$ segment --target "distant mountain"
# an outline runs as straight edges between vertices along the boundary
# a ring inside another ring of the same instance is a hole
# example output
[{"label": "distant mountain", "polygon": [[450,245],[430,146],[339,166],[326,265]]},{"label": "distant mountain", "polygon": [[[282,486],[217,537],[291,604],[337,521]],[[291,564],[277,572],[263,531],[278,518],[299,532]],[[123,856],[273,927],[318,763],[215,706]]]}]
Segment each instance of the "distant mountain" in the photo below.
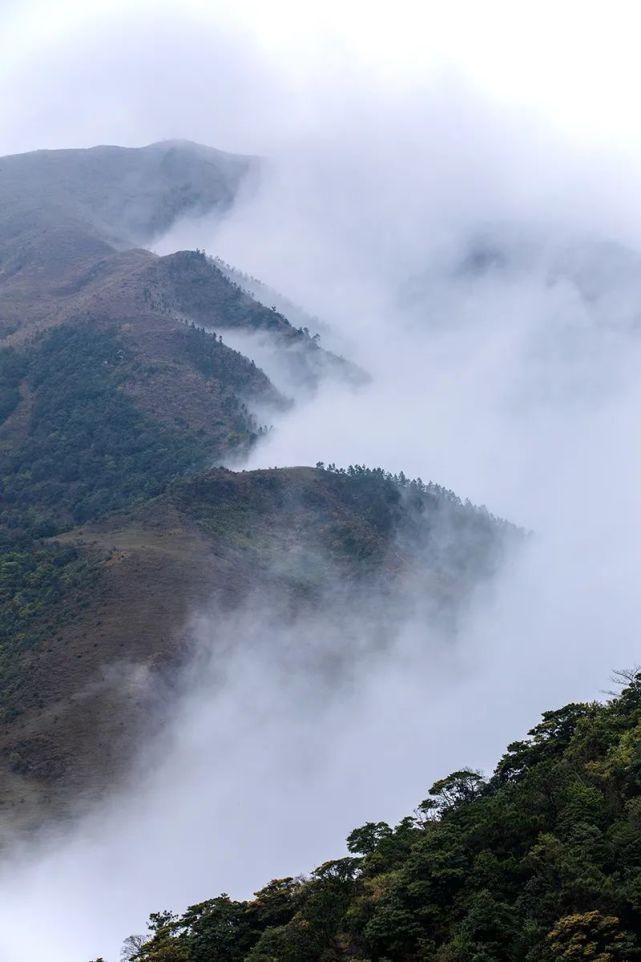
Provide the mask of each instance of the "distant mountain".
[{"label": "distant mountain", "polygon": [[588,336],[595,332],[638,332],[641,328],[641,253],[619,242],[580,233],[568,235],[561,230],[538,230],[523,225],[493,224],[472,234],[461,245],[408,281],[403,292],[404,304],[415,309],[425,307],[425,315],[435,320],[441,315],[449,321],[450,316],[445,306],[450,291],[472,297],[475,290],[482,292],[493,285],[537,284],[549,294],[566,294],[566,313],[581,311],[584,315],[581,324]]},{"label": "distant mountain", "polygon": [[[181,217],[225,212],[246,179],[258,173],[259,160],[229,154],[189,142],[169,141],[142,148],[98,147],[85,150],[42,151],[0,158],[0,338],[12,345],[49,326],[88,319],[94,324],[117,324],[121,336],[140,340],[150,323],[167,332],[179,322],[223,330],[262,332],[296,374],[294,381],[315,386],[325,375],[343,377],[358,384],[365,375],[342,359],[323,351],[310,333],[257,302],[215,264],[196,251],[159,258],[144,247]],[[146,350],[153,350],[153,337],[145,336]]]},{"label": "distant mountain", "polygon": [[40,307],[40,315],[46,314],[45,295],[54,298],[92,271],[105,275],[114,272],[122,274],[138,262],[133,256],[112,260],[115,253],[147,246],[180,217],[226,210],[251,172],[257,170],[258,161],[186,142],[165,142],[141,148],[101,147],[71,150],[39,151],[0,158],[0,333],[23,323],[22,315]]},{"label": "distant mountain", "polygon": [[[243,179],[258,165],[255,158],[238,156],[186,141],[167,141],[140,148],[101,146],[87,149],[43,150],[0,158],[0,254],[5,272],[20,265],[20,257],[27,258],[30,250],[36,252],[57,236],[83,236],[93,250],[144,246],[186,214],[199,215],[231,205]],[[21,251],[14,250],[19,240]]]}]

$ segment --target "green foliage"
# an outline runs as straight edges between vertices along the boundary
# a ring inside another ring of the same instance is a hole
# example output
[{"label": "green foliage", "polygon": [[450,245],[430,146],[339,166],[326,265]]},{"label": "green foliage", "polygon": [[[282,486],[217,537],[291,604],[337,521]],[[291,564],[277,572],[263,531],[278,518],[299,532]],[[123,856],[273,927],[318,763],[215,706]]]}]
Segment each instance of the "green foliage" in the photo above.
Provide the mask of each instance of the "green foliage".
[{"label": "green foliage", "polygon": [[[232,389],[241,394],[250,395],[260,388],[266,390],[269,386],[269,381],[253,360],[223,344],[222,337],[191,324],[180,332],[186,356],[196,369],[206,377],[216,379],[225,385],[227,389]],[[238,409],[249,423],[254,424],[253,418],[242,403],[235,397]]]},{"label": "green foliage", "polygon": [[46,537],[70,525],[86,522],[108,512],[159,493],[170,480],[205,463],[203,445],[196,438],[168,430],[143,415],[120,389],[130,376],[136,359],[129,357],[115,334],[87,325],[57,327],[39,339],[25,361],[27,378],[35,398],[27,435],[3,458],[2,483],[4,497],[3,526],[15,536]]},{"label": "green foliage", "polygon": [[75,547],[56,544],[30,545],[19,551],[5,551],[0,554],[0,704],[6,712],[6,700],[11,688],[19,682],[21,675],[19,655],[67,618],[73,615],[83,594],[91,589],[98,575],[98,563],[78,552]]},{"label": "green foliage", "polygon": [[20,383],[25,373],[26,364],[23,355],[13,348],[5,348],[0,351],[0,424],[14,411],[20,401]]},{"label": "green foliage", "polygon": [[[159,495],[174,480],[204,465],[215,454],[202,437],[167,429],[161,422],[143,414],[125,391],[145,373],[138,358],[125,345],[116,331],[85,322],[59,326],[47,331],[21,350],[0,350],[0,424],[25,400],[24,413],[1,438],[0,487],[3,495],[0,523],[0,689],[5,695],[20,672],[18,654],[36,642],[47,626],[52,630],[70,615],[74,592],[90,589],[96,566],[76,556],[72,549],[43,543],[63,530]],[[197,366],[220,381],[221,406],[231,434],[243,445],[254,439],[259,429],[234,391],[245,378],[268,381],[248,360],[220,344],[215,338],[185,327],[184,341]]]},{"label": "green foliage", "polygon": [[436,802],[436,809],[442,814],[452,810],[461,805],[471,801],[482,794],[485,783],[480,773],[467,769],[463,769],[450,774],[434,783],[429,793]]},{"label": "green foliage", "polygon": [[49,610],[78,584],[86,582],[90,572],[95,570],[94,566],[73,547],[53,544],[39,546],[28,551],[6,552],[0,555],[0,645],[5,645],[9,638],[26,639],[28,630],[33,621]]},{"label": "green foliage", "polygon": [[383,839],[388,838],[393,834],[389,825],[385,822],[380,822],[376,823],[370,822],[363,826],[352,831],[347,838],[347,848],[352,853],[360,855],[368,855],[373,853],[379,846]]},{"label": "green foliage", "polygon": [[598,910],[585,913],[567,916],[559,920],[547,936],[551,959],[562,962],[627,962],[641,956],[634,938],[631,933],[622,931],[619,918],[612,916],[604,916]]},{"label": "green foliage", "polygon": [[[526,739],[512,744],[489,780],[466,768],[434,783],[428,800],[397,826],[370,822],[350,834],[347,846],[354,856],[326,863],[304,880],[275,882],[248,902],[231,902],[226,895],[162,924],[138,950],[135,962],[206,962],[220,958],[255,962],[580,962],[628,962],[641,957],[641,781],[638,776],[641,751],[641,675],[632,675],[620,695],[603,704],[572,704],[545,714]],[[276,911],[265,911],[265,891],[272,891]],[[219,943],[221,919],[227,941]]]},{"label": "green foliage", "polygon": [[414,503],[429,503],[433,505],[450,506],[489,521],[496,526],[514,531],[518,530],[514,525],[492,514],[483,506],[475,506],[468,500],[464,501],[452,491],[433,482],[424,483],[421,478],[410,479],[402,471],[397,474],[393,474],[380,467],[370,468],[364,465],[350,465],[346,468],[338,467],[333,463],[316,462],[316,468],[341,477],[347,477],[372,491],[383,486],[392,487],[406,492],[413,497]]}]

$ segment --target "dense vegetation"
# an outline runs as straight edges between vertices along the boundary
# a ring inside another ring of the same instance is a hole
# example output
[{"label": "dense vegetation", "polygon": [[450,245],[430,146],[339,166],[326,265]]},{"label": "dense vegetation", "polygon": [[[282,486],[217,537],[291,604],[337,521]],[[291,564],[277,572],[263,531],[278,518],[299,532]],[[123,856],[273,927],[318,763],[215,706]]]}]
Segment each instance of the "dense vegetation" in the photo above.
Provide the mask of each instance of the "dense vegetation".
[{"label": "dense vegetation", "polygon": [[0,553],[0,711],[5,721],[9,704],[11,713],[19,711],[15,702],[10,698],[13,689],[20,684],[22,673],[21,655],[60,623],[75,614],[98,576],[98,562],[70,545],[40,543],[15,551],[6,550]]},{"label": "dense vegetation", "polygon": [[181,333],[185,355],[193,366],[208,379],[215,379],[237,394],[228,393],[228,410],[236,414],[240,420],[239,428],[246,430],[248,425],[256,431],[260,430],[246,406],[238,400],[239,396],[255,396],[267,400],[278,400],[276,392],[264,374],[253,361],[223,343],[222,336],[190,324]]},{"label": "dense vegetation", "polygon": [[[175,478],[205,465],[212,452],[204,439],[193,433],[172,430],[142,413],[122,389],[130,379],[145,379],[145,365],[123,342],[115,331],[86,323],[55,327],[21,349],[0,350],[0,478],[2,509],[0,521],[0,710],[17,710],[11,693],[25,668],[21,657],[48,633],[53,634],[75,614],[82,598],[90,595],[100,564],[72,547],[46,541],[61,531],[160,494]],[[226,384],[240,379],[252,363],[201,332],[185,328],[184,340],[197,365]],[[227,386],[221,402],[228,425],[239,443],[253,439],[259,431],[239,398]]]},{"label": "dense vegetation", "polygon": [[26,551],[4,552],[0,557],[0,646],[4,645],[9,638],[17,638],[26,641],[28,637],[28,630],[32,622],[47,612],[79,581],[84,581],[92,566],[90,561],[81,557],[74,546],[54,544],[43,544]]},{"label": "dense vegetation", "polygon": [[366,485],[369,491],[373,491],[377,488],[397,489],[407,491],[419,500],[432,505],[449,505],[462,512],[489,520],[495,525],[506,530],[516,530],[515,526],[509,522],[490,513],[485,506],[475,506],[468,498],[464,501],[454,492],[431,481],[426,483],[420,478],[413,479],[406,476],[404,472],[392,473],[381,467],[371,468],[364,465],[350,465],[346,468],[337,466],[333,463],[326,465],[322,462],[317,462],[317,468],[342,477],[346,477],[362,486]]},{"label": "dense vegetation", "polygon": [[203,251],[181,251],[162,259],[160,266],[171,280],[175,298],[180,309],[199,321],[209,320],[214,324],[220,319],[228,329],[235,327],[279,331],[291,337],[305,338],[303,333],[296,331],[282,314],[265,306],[251,297],[236,283],[227,277],[214,261],[206,257]]},{"label": "dense vegetation", "polygon": [[20,393],[19,388],[21,380],[25,372],[25,360],[21,353],[11,348],[7,348],[0,351],[0,424],[14,411],[20,401]]},{"label": "dense vegetation", "polygon": [[383,822],[365,824],[347,838],[349,856],[324,863],[308,877],[276,879],[248,901],[235,901],[225,894],[190,907],[181,917],[165,911],[150,916],[148,937],[132,937],[125,943],[125,957],[140,962],[447,962],[626,962],[641,958],[641,675],[628,675],[622,692],[605,703],[573,703],[545,714],[526,740],[511,743],[489,780],[470,770],[457,771],[435,783],[415,812],[393,827]]},{"label": "dense vegetation", "polygon": [[[525,533],[512,524],[491,514],[484,506],[478,508],[468,500],[463,501],[452,491],[432,482],[424,483],[420,478],[410,479],[402,473],[392,474],[381,468],[368,468],[363,465],[351,465],[346,468],[338,468],[333,464],[326,466],[320,462],[316,466],[325,471],[341,488],[341,496],[359,514],[373,522],[385,534],[388,543],[394,542],[410,549],[420,560],[421,565],[435,572],[445,570],[454,573],[460,582],[467,576],[473,581],[495,569],[508,543],[518,541]],[[350,547],[351,540],[347,531],[346,549]]]},{"label": "dense vegetation", "polygon": [[[19,380],[24,376],[33,402],[24,434],[11,445],[2,458],[3,520],[3,537],[47,537],[73,524],[82,523],[159,493],[170,480],[204,465],[210,453],[201,439],[187,432],[170,430],[142,413],[120,388],[132,377],[145,377],[144,365],[126,349],[115,332],[86,325],[62,325],[40,337],[23,356],[7,350],[0,355],[0,398],[8,415],[19,402]],[[240,401],[230,395],[231,412],[239,436],[252,437],[254,426]],[[201,365],[211,364],[212,353],[203,350]]]}]

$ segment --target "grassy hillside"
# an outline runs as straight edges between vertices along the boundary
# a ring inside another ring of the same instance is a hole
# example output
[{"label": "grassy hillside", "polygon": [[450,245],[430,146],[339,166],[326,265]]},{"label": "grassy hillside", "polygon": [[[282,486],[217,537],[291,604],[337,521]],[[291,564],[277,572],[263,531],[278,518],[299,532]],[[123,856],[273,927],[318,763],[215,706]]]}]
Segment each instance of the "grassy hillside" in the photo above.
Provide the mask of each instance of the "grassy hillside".
[{"label": "grassy hillside", "polygon": [[127,956],[137,962],[403,962],[631,962],[641,956],[641,675],[634,675],[619,695],[604,704],[571,704],[545,714],[526,739],[510,744],[489,780],[470,770],[457,771],[435,783],[415,811],[394,827],[380,821],[356,828],[346,840],[350,856],[325,862],[309,875],[273,880],[250,901],[235,901],[224,894],[188,908],[181,916],[164,910],[151,916],[147,938],[129,940]]},{"label": "grassy hillside", "polygon": [[331,372],[359,382],[364,376],[345,361],[325,352],[306,331],[290,323],[284,314],[268,309],[246,293],[202,253],[185,251],[160,258],[138,248],[172,226],[178,218],[225,210],[257,163],[255,159],[236,156],[188,142],[165,142],[142,148],[99,147],[83,150],[40,151],[0,158],[0,340],[16,343],[47,327],[86,316],[122,325],[133,321],[137,326],[155,317],[157,327],[166,328],[169,322],[193,322],[220,330],[262,331],[273,335],[286,357],[312,379]]},{"label": "grassy hillside", "polygon": [[[254,605],[267,603],[271,616],[284,625],[317,614],[347,637],[355,613],[369,612],[372,644],[386,644],[404,613],[407,597],[421,597],[437,617],[452,618],[470,594],[494,571],[517,536],[516,531],[438,488],[357,467],[345,471],[299,468],[234,473],[220,469],[173,482],[161,496],[22,550],[16,546],[6,553],[5,593],[0,595],[0,621],[7,626],[0,651],[0,709],[5,724],[0,739],[0,796],[6,816],[38,820],[44,811],[83,799],[118,778],[136,741],[148,728],[155,691],[172,685],[195,643],[190,617],[200,612],[239,610],[250,597]],[[147,678],[142,690],[131,681],[137,677]],[[230,643],[220,635],[221,652]],[[340,657],[351,657],[348,645]]]},{"label": "grassy hillside", "polygon": [[[6,429],[0,428],[0,452],[13,456],[13,441],[22,439],[32,416],[42,409],[31,393],[29,375],[19,379],[16,365],[24,361],[34,367],[49,343],[41,335],[56,327],[90,327],[116,337],[127,364],[119,364],[117,389],[133,403],[140,424],[134,425],[132,407],[128,434],[146,435],[150,419],[162,425],[165,454],[175,461],[175,473],[215,461],[249,443],[257,428],[244,405],[259,404],[267,419],[288,404],[253,362],[221,344],[220,332],[230,331],[272,336],[274,349],[296,373],[296,383],[313,387],[329,373],[357,383],[363,378],[352,365],[322,350],[313,338],[243,292],[200,252],[182,252],[161,258],[130,245],[144,243],[185,214],[196,215],[227,207],[255,162],[193,144],[170,142],[137,149],[103,147],[86,150],[43,151],[0,159],[0,421],[17,410]],[[19,349],[18,354],[2,352],[2,347]],[[124,402],[119,397],[119,415],[124,417]],[[208,327],[209,335],[194,329]]]},{"label": "grassy hillside", "polygon": [[[214,597],[236,605],[246,592],[276,583],[272,562],[304,541],[303,528],[321,522],[320,512],[334,505],[301,506],[291,531],[276,517],[281,501],[265,501],[262,482],[198,474],[228,458],[241,459],[265,428],[261,425],[291,405],[254,361],[224,344],[219,332],[230,330],[274,335],[274,349],[293,359],[300,379],[314,385],[330,368],[349,379],[355,369],[322,350],[313,338],[240,290],[199,251],[161,257],[130,245],[144,242],[182,216],[225,208],[254,163],[192,144],[168,143],[138,149],[104,147],[88,150],[46,151],[0,159],[0,653],[0,713],[7,726],[0,735],[0,801],[7,801],[5,812],[37,813],[107,782],[123,769],[134,734],[141,735],[152,713],[146,694],[130,681],[138,670],[172,674],[191,643],[186,626],[194,609]],[[310,564],[303,589],[281,566],[277,589],[287,599],[322,590],[322,567]],[[298,483],[293,475],[263,483],[279,497],[293,499]],[[378,539],[351,518],[364,542]],[[319,537],[317,557],[328,547]]]}]

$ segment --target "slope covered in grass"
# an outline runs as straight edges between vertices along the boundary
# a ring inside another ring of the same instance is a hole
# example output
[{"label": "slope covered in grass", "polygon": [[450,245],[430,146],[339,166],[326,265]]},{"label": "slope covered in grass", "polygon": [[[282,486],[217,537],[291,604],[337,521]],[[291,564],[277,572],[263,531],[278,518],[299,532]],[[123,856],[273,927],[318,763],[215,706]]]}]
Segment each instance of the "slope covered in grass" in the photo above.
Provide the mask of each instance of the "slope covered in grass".
[{"label": "slope covered in grass", "polygon": [[[234,472],[221,468],[172,481],[159,495],[48,539],[7,545],[0,568],[0,620],[6,627],[0,638],[0,712],[5,725],[0,737],[0,795],[8,815],[26,795],[41,800],[29,814],[36,822],[52,799],[62,806],[119,781],[133,748],[144,735],[155,689],[162,691],[166,711],[171,709],[171,690],[198,643],[192,619],[204,611],[211,617],[213,650],[223,653],[242,645],[242,637],[228,637],[224,613],[262,610],[284,630],[299,624],[302,649],[314,624],[328,645],[308,652],[317,670],[339,673],[358,657],[359,645],[391,645],[397,627],[418,602],[433,614],[432,624],[451,622],[473,593],[491,577],[519,537],[516,530],[436,486],[394,478],[379,469],[328,470],[318,467]],[[147,680],[144,692],[131,687],[130,680],[141,672]]]}]

